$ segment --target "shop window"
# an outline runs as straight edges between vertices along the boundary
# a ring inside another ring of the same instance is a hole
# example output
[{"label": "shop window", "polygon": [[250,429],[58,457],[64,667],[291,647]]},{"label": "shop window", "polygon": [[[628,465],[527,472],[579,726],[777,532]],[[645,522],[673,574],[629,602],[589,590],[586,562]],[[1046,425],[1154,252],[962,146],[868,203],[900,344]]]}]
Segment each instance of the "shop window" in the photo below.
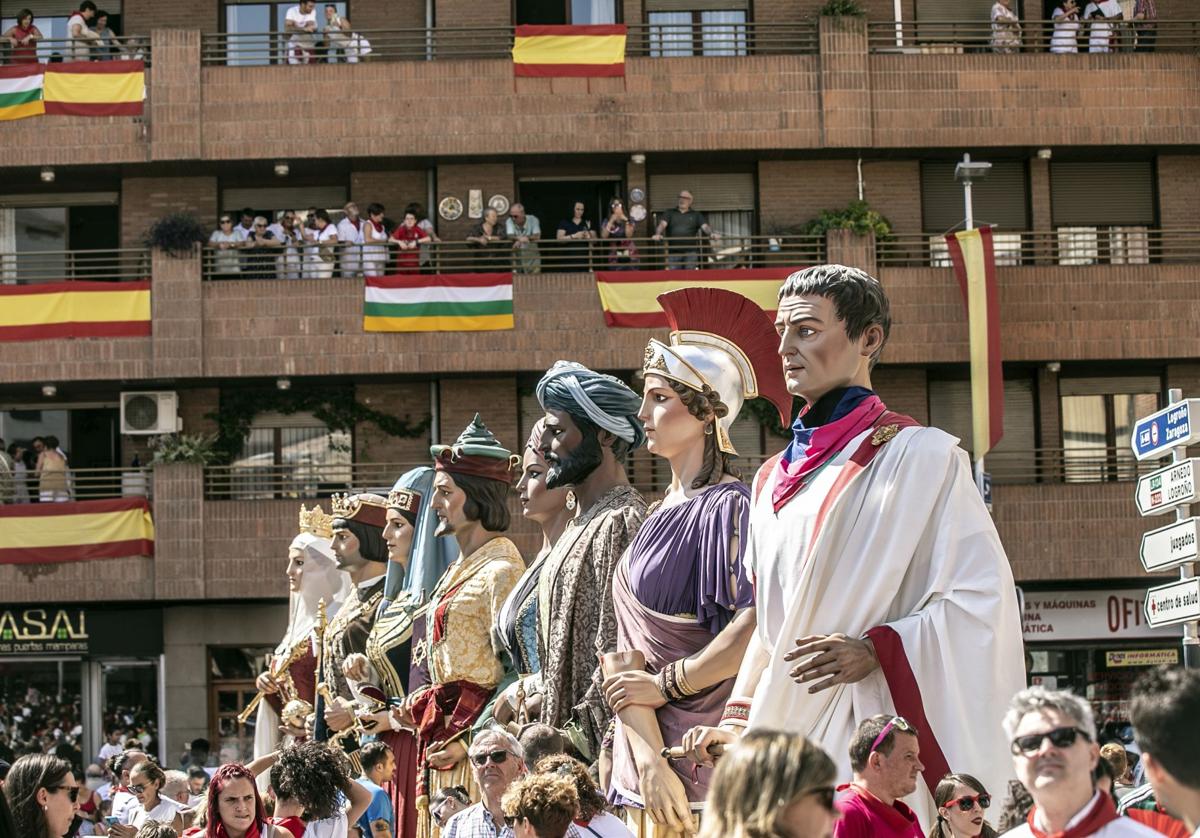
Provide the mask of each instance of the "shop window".
[{"label": "shop window", "polygon": [[713,57],[747,55],[747,12],[743,9],[713,10],[651,11],[647,15],[650,57],[687,57],[697,55]]},{"label": "shop window", "polygon": [[353,451],[352,434],[346,431],[333,431],[309,413],[287,415],[270,413],[256,416],[245,440],[241,455],[230,466],[228,489],[234,499],[304,498],[324,496],[336,491],[345,491],[352,481],[351,468]]},{"label": "shop window", "polygon": [[1162,383],[1156,376],[1120,378],[1065,378],[1060,380],[1064,480],[1068,482],[1132,481],[1137,478],[1138,466],[1129,447],[1133,424],[1137,419],[1158,409],[1158,395]]},{"label": "shop window", "polygon": [[[286,33],[285,22],[288,9],[296,5],[295,0],[285,2],[226,2],[224,6],[224,30],[229,36],[229,54],[226,63],[231,66],[244,66],[287,62],[287,42],[292,35]],[[331,57],[325,51],[321,34],[326,28],[324,9],[326,3],[322,1],[316,5],[317,21],[315,61],[337,60],[336,54]],[[347,16],[347,2],[334,2],[338,16]]]},{"label": "shop window", "polygon": [[210,685],[208,707],[209,739],[222,764],[229,762],[248,762],[254,758],[255,717],[253,713],[244,725],[238,722],[238,716],[249,704],[256,694],[255,679],[259,673],[265,671],[272,649],[268,647],[210,647],[209,652]]}]

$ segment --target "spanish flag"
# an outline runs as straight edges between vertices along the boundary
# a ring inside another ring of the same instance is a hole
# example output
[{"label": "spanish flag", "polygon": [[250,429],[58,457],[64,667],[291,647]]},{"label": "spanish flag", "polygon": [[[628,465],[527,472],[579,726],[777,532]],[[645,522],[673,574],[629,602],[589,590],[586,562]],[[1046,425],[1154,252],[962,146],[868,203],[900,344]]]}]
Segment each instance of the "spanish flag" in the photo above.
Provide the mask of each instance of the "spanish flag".
[{"label": "spanish flag", "polygon": [[526,77],[623,77],[627,30],[624,24],[601,24],[596,25],[520,25],[516,27],[513,50],[514,75]]},{"label": "spanish flag", "polygon": [[0,505],[0,564],[18,564],[80,561],[96,559],[154,555],[154,528],[149,504],[144,496],[115,499],[54,503]]},{"label": "spanish flag", "polygon": [[991,227],[983,227],[945,235],[956,276],[963,294],[968,316],[971,374],[973,453],[975,460],[985,456],[1003,437],[1004,393],[999,322],[999,308]]},{"label": "spanish flag", "polygon": [[66,281],[31,285],[0,285],[0,341],[23,341],[70,338],[150,336],[152,330],[151,317],[150,282]]},{"label": "spanish flag", "polygon": [[90,116],[136,116],[142,114],[145,95],[144,62],[140,60],[118,60],[106,62],[79,62],[50,64],[44,65],[44,99],[45,113]]},{"label": "spanish flag", "polygon": [[790,274],[802,268],[796,265],[766,268],[694,271],[629,271],[611,272],[597,271],[595,275],[606,324],[610,327],[653,328],[668,328],[666,316],[657,299],[660,294],[683,288],[700,287],[721,288],[735,292],[752,300],[772,317],[777,309],[779,288]]}]

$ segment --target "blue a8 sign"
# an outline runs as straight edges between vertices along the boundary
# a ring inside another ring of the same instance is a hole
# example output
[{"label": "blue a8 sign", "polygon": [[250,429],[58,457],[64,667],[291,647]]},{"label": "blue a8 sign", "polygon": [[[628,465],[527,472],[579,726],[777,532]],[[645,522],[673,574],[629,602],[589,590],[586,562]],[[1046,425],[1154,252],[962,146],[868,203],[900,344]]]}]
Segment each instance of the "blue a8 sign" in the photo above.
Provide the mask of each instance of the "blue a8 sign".
[{"label": "blue a8 sign", "polygon": [[1140,419],[1135,423],[1131,441],[1132,451],[1138,461],[1161,456],[1176,447],[1192,445],[1200,440],[1200,399],[1187,399],[1173,404],[1164,409]]}]

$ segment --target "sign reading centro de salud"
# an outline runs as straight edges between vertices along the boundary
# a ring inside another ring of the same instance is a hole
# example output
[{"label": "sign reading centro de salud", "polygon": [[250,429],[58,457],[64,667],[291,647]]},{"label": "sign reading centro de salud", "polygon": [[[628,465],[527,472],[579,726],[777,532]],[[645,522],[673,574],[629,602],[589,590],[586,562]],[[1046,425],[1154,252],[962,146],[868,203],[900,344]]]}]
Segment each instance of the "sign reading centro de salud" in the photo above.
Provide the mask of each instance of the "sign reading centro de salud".
[{"label": "sign reading centro de salud", "polygon": [[162,610],[158,608],[97,609],[70,605],[15,607],[0,610],[0,657],[41,656],[97,657],[102,656],[156,656],[163,652]]},{"label": "sign reading centro de salud", "polygon": [[1131,446],[1136,459],[1140,461],[1164,455],[1176,447],[1192,445],[1200,441],[1200,399],[1189,399],[1177,403],[1140,419],[1135,423],[1131,441]]},{"label": "sign reading centro de salud", "polygon": [[1056,642],[1060,641],[1154,639],[1173,640],[1181,634],[1181,628],[1154,628],[1148,623],[1143,611],[1144,591],[1139,589],[1080,591],[1024,592],[1023,633],[1025,642]]},{"label": "sign reading centro de salud", "polygon": [[1147,591],[1145,603],[1145,615],[1150,624],[1156,626],[1166,626],[1200,619],[1200,578],[1192,577],[1152,588]]}]

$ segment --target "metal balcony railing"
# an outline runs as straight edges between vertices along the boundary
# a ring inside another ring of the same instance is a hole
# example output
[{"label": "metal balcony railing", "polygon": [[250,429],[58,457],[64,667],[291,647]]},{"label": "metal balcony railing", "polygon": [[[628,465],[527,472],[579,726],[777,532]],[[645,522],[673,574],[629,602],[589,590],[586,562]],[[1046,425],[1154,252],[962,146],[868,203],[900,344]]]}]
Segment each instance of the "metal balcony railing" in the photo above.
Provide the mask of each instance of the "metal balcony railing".
[{"label": "metal balcony railing", "polygon": [[[1009,232],[994,228],[993,238],[996,266],[1003,267],[1038,265],[1043,266],[1122,265],[1188,263],[1200,262],[1200,230],[1182,229],[1159,229],[1131,226],[1093,227],[1074,226],[1052,230]],[[952,267],[949,251],[943,235],[939,233],[897,235],[876,244],[877,264],[887,267]]]},{"label": "metal balcony railing", "polygon": [[[993,53],[1022,53],[1049,52],[1053,43],[1057,51],[1074,44],[1079,53],[1089,52],[1093,34],[1104,35],[1110,52],[1196,52],[1200,47],[1200,20],[1159,20],[1152,22],[1128,20],[1104,22],[1108,29],[1093,30],[1094,22],[1080,21],[1073,35],[1052,20],[1022,20],[1018,29],[998,24],[994,27],[989,19],[958,21],[930,21],[910,20],[902,22],[872,21],[868,23],[868,49],[874,53],[920,54]],[[1060,28],[1059,38],[1055,38],[1056,25]]]},{"label": "metal balcony railing", "polygon": [[[297,43],[291,34],[278,32],[210,33],[202,34],[201,57],[205,65],[249,66],[275,64],[348,63],[363,61],[405,61],[505,59],[511,56],[515,27],[450,27],[356,30],[353,34],[317,32]],[[819,46],[815,21],[782,24],[736,23],[667,24],[629,24],[626,48],[627,57],[724,57],[778,54],[816,54]],[[369,44],[369,51],[363,49],[363,41]]]},{"label": "metal balcony railing", "polygon": [[34,251],[0,253],[0,284],[28,284],[77,280],[106,281],[135,281],[151,278],[150,252],[143,248],[119,248],[121,249]]},{"label": "metal balcony railing", "polygon": [[1089,447],[1085,448],[1041,448],[1018,451],[994,451],[988,454],[985,460],[987,470],[996,484],[1070,483],[1131,482],[1161,466],[1163,462],[1152,460],[1137,462],[1128,447]]},{"label": "metal balcony railing", "polygon": [[70,501],[142,496],[149,498],[153,495],[153,470],[148,467],[84,468],[70,467],[67,472],[67,487],[65,494],[61,489],[61,482],[56,473],[53,482],[48,481],[44,492],[40,475],[32,470],[14,473],[13,477],[14,503],[51,502],[57,499]]},{"label": "metal balcony railing", "polygon": [[204,276],[209,279],[269,279],[330,278],[336,276],[388,275],[398,273],[470,273],[474,272],[557,273],[621,270],[655,270],[671,268],[727,269],[788,265],[804,266],[824,261],[825,244],[822,236],[724,236],[717,240],[658,240],[648,239],[542,240],[535,249],[515,246],[512,240],[499,240],[485,245],[464,241],[431,242],[415,250],[401,251],[395,241],[388,246],[337,244],[318,247],[307,245],[220,249],[210,245],[204,249]]},{"label": "metal balcony railing", "polygon": [[[43,39],[37,42],[34,49],[33,59],[42,64],[77,61],[104,61],[134,59],[143,60],[148,69],[151,64],[150,39],[148,35],[119,36],[100,42],[73,41],[69,39]],[[13,47],[5,39],[0,46],[0,65],[18,65],[32,62],[26,47]]]}]

